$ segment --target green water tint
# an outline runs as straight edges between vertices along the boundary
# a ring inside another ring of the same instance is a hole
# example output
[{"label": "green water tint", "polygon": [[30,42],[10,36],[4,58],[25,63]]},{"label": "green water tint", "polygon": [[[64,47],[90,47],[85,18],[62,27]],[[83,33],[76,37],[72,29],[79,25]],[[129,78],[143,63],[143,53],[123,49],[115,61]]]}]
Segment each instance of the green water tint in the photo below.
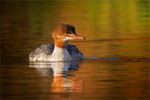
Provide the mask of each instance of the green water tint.
[{"label": "green water tint", "polygon": [[[149,99],[149,1],[137,0],[109,0],[93,1],[89,0],[85,1],[66,1],[62,0],[58,1],[2,1],[1,32],[1,81],[1,99],[37,99],[41,100],[46,99],[58,100],[69,99],[80,100],[85,99],[89,100],[123,99]],[[60,77],[56,77],[54,71],[51,67],[52,64],[41,64],[41,66],[47,66],[48,68],[39,69],[36,67],[30,67],[31,65],[28,61],[28,57],[29,53],[42,44],[49,43],[54,43],[51,34],[58,26],[58,25],[63,23],[74,25],[79,36],[87,37],[85,41],[69,41],[69,44],[75,44],[85,56],[85,60],[76,67],[69,67],[64,66],[68,71],[63,71],[59,73]]]}]

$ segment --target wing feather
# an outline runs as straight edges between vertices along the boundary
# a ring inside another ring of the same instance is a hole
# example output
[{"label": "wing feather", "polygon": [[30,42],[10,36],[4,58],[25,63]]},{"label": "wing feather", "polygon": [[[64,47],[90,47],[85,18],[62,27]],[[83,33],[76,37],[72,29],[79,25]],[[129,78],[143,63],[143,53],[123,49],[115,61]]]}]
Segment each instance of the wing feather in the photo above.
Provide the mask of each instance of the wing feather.
[{"label": "wing feather", "polygon": [[72,57],[73,58],[79,61],[81,61],[85,58],[84,57],[83,53],[79,51],[77,47],[74,45],[68,44],[67,46],[67,50]]},{"label": "wing feather", "polygon": [[32,59],[36,56],[45,55],[52,54],[52,53],[54,49],[54,45],[52,44],[42,44],[42,45],[35,49],[35,51],[31,52],[29,56],[29,59]]}]

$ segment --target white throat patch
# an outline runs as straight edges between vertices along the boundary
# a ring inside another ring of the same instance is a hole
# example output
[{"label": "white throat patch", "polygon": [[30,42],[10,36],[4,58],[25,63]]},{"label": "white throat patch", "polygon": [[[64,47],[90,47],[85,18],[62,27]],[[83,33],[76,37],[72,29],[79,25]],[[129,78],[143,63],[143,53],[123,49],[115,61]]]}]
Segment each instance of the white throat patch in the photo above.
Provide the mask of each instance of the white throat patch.
[{"label": "white throat patch", "polygon": [[70,37],[65,37],[63,40],[65,41],[72,40],[74,39]]}]

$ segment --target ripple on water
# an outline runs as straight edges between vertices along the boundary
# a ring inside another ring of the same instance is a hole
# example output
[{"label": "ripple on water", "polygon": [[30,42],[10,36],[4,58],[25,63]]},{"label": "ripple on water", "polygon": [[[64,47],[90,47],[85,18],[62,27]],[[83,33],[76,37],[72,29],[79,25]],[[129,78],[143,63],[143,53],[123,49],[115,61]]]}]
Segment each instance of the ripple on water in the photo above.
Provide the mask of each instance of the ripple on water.
[{"label": "ripple on water", "polygon": [[106,58],[94,57],[88,57],[84,59],[96,59],[109,60],[121,60],[117,58]]}]

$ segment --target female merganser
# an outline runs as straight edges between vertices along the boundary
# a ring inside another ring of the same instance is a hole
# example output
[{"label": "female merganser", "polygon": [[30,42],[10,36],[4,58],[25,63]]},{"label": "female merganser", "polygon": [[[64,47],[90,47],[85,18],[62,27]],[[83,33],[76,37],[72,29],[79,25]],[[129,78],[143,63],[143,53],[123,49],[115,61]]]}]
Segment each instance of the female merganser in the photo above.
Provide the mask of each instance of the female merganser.
[{"label": "female merganser", "polygon": [[77,39],[81,39],[85,40],[85,38],[83,37],[81,37],[76,34],[74,26],[65,24],[61,24],[52,34],[53,39],[54,37],[55,46],[52,44],[44,44],[39,47],[34,50],[36,51],[31,52],[29,56],[29,60],[32,61],[82,61],[84,59],[84,55],[76,48],[76,46],[69,44],[68,46],[68,41],[70,40]]}]

